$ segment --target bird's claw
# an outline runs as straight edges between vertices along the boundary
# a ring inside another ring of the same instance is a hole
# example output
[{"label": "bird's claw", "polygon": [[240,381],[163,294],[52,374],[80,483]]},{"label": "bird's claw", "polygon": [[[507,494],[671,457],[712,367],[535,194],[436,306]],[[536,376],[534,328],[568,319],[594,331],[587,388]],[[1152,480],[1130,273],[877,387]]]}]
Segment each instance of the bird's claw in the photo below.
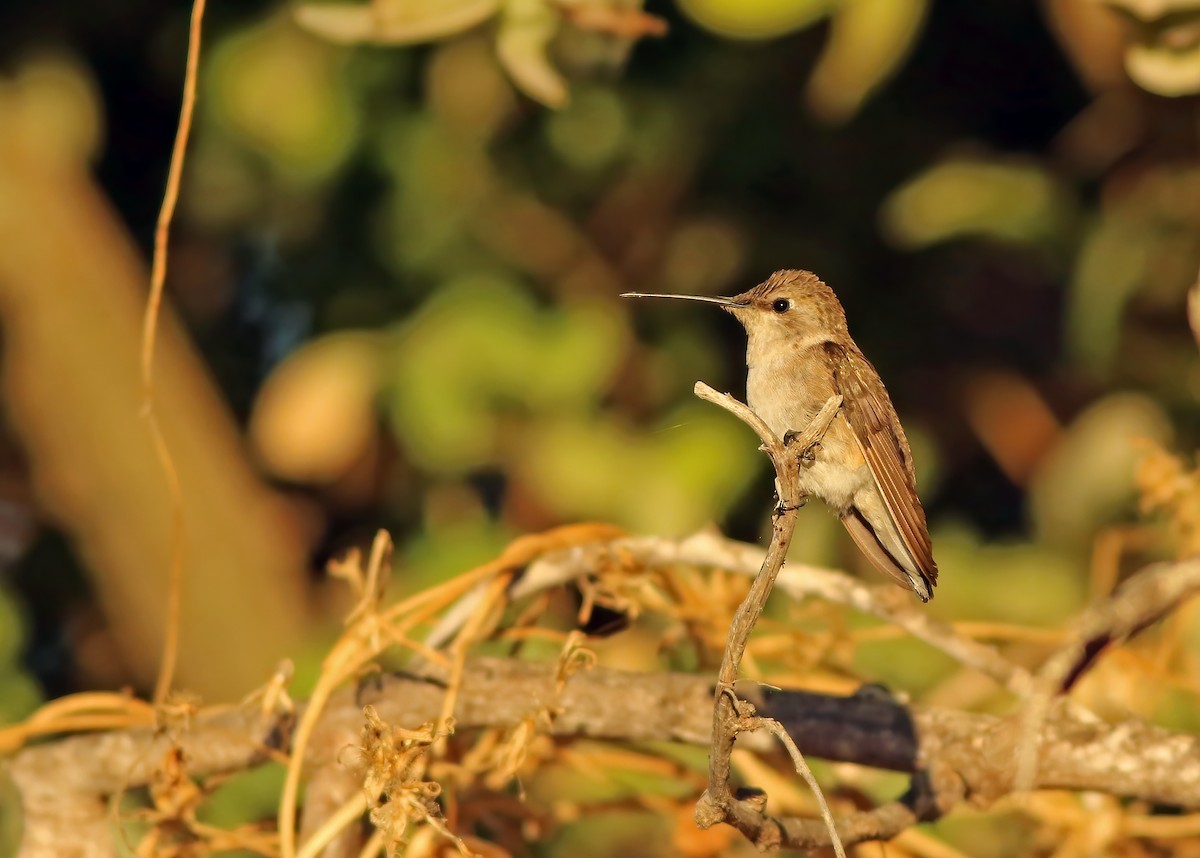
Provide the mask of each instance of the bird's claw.
[{"label": "bird's claw", "polygon": [[794,505],[789,505],[782,502],[777,503],[774,510],[774,515],[778,517],[790,512],[798,510],[804,507],[807,502],[807,498]]},{"label": "bird's claw", "polygon": [[[797,454],[799,461],[806,465],[811,465],[815,460],[816,452],[821,445],[819,441],[815,441],[807,446]],[[795,430],[788,430],[783,437],[783,442],[786,448],[792,445],[800,438],[801,433]]]}]

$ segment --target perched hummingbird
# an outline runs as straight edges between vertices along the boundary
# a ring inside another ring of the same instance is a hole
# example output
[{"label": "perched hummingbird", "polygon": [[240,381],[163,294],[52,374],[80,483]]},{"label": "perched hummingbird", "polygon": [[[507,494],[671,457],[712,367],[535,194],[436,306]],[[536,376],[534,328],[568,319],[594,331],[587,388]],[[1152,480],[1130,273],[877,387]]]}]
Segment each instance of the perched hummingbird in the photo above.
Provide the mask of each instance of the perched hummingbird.
[{"label": "perched hummingbird", "polygon": [[780,438],[804,430],[830,397],[840,393],[844,403],[800,478],[806,492],[817,495],[836,511],[854,541],[875,567],[928,602],[938,578],[924,511],[917,494],[910,447],[889,396],[877,372],[850,337],[844,310],[833,291],[813,273],[800,270],[778,271],[762,284],[734,297],[628,293],[621,297],[682,299],[716,304],[734,315],[747,331],[747,397],[749,405]]}]

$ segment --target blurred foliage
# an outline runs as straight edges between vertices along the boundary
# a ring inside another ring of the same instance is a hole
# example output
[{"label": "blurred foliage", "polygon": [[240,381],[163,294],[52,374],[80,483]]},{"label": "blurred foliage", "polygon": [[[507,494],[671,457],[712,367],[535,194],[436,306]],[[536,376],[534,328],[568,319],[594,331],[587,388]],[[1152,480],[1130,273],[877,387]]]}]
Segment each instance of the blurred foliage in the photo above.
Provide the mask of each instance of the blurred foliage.
[{"label": "blurred foliage", "polygon": [[208,797],[198,814],[199,818],[207,824],[228,828],[272,818],[277,810],[277,803],[274,799],[282,788],[284,776],[284,767],[278,763],[270,763],[237,775],[221,783]]},{"label": "blurred foliage", "polygon": [[14,723],[23,719],[33,712],[42,701],[42,693],[36,681],[22,662],[22,656],[28,642],[26,633],[27,625],[19,605],[5,588],[0,588],[0,724]]},{"label": "blurred foliage", "polygon": [[60,164],[92,160],[100,146],[103,133],[103,122],[94,83],[88,72],[74,58],[47,52],[25,63],[12,78],[0,81],[0,115],[4,116],[8,145],[35,148],[49,161]]},{"label": "blurred foliage", "polygon": [[346,43],[412,44],[445,38],[473,28],[485,20],[494,19],[496,58],[522,92],[550,107],[562,107],[568,100],[568,82],[547,54],[565,42],[574,59],[610,64],[621,59],[634,39],[643,35],[660,35],[666,31],[662,21],[640,12],[641,0],[572,0],[563,3],[546,0],[375,0],[367,4],[311,3],[298,7],[295,18],[303,27],[334,41]]},{"label": "blurred foliage", "polygon": [[957,159],[934,165],[899,188],[885,202],[881,214],[883,227],[893,242],[902,247],[919,249],[958,238],[990,238],[1019,244],[1058,243],[1069,231],[1076,204],[1070,190],[1047,169],[1035,163],[1006,163],[982,159],[971,161]]},{"label": "blurred foliage", "polygon": [[1200,474],[1195,467],[1190,468],[1178,457],[1151,443],[1146,444],[1136,475],[1141,498],[1140,506],[1143,513],[1164,513],[1169,522],[1176,556],[1187,557],[1200,554]]},{"label": "blurred foliage", "polygon": [[1125,14],[1130,19],[1135,34],[1125,50],[1125,67],[1132,80],[1147,90],[1165,96],[1182,96],[1200,94],[1200,12],[1195,3],[1183,0],[1106,0],[1109,5]]},{"label": "blurred foliage", "polygon": [[337,52],[288,26],[279,26],[269,20],[225,40],[212,51],[207,66],[207,89],[211,94],[212,117],[237,141],[260,152],[263,164],[297,182],[309,183],[327,177],[346,160],[357,138],[358,113],[349,89],[341,83],[343,59]]},{"label": "blurred foliage", "polygon": [[929,0],[841,0],[832,16],[827,41],[809,80],[806,95],[809,108],[816,117],[828,122],[840,122],[850,119],[858,112],[866,98],[888,79],[908,55],[921,28]]}]

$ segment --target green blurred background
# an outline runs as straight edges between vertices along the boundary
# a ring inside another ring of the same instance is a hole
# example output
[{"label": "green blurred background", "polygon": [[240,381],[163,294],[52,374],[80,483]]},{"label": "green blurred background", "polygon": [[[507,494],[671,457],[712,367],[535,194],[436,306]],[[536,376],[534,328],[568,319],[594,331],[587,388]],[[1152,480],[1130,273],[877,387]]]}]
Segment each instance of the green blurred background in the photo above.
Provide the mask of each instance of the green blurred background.
[{"label": "green blurred background", "polygon": [[[675,0],[671,2],[392,0],[376,10],[214,2],[206,17],[198,111],[173,238],[168,292],[186,334],[169,326],[157,376],[164,413],[191,415],[175,431],[190,538],[181,683],[214,698],[237,698],[286,654],[309,676],[346,603],[324,580],[323,562],[386,525],[397,539],[397,586],[413,591],[495,555],[512,536],[576,519],[610,520],[634,532],[679,536],[714,521],[739,539],[762,540],[772,489],[766,462],[743,426],[691,396],[695,380],[744,394],[743,337],[734,320],[700,306],[621,302],[622,290],[737,293],[782,267],[816,270],[844,301],[853,334],[887,382],[913,444],[942,580],[930,610],[946,619],[1056,626],[1144,560],[1169,553],[1161,540],[1131,538],[1126,550],[1094,559],[1096,538],[1135,518],[1136,436],[1191,451],[1200,428],[1200,363],[1183,307],[1200,260],[1199,64],[1195,7],[1140,3],[1081,0]],[[1,455],[0,718],[20,718],[42,699],[88,687],[150,686],[161,634],[166,522],[163,488],[130,382],[145,284],[131,248],[148,258],[178,111],[190,6],[182,3],[51,1],[0,7],[0,292],[8,430]],[[802,513],[795,557],[858,571],[864,566],[833,517],[816,503]],[[879,657],[863,673],[921,687],[921,673]],[[110,250],[129,270],[106,279]]]}]

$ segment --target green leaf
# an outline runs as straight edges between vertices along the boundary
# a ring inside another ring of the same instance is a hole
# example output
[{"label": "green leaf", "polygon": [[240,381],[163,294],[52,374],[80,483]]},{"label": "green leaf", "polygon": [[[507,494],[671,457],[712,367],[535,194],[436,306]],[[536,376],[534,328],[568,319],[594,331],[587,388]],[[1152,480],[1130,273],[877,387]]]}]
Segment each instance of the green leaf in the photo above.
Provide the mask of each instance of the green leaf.
[{"label": "green leaf", "polygon": [[833,123],[846,121],[856,113],[865,99],[893,74],[909,53],[921,29],[929,0],[845,0],[833,15],[828,38],[817,65],[808,83],[806,95],[810,107],[819,118]]},{"label": "green leaf", "polygon": [[548,46],[557,33],[561,20],[559,15],[546,0],[507,0],[497,37],[497,53],[501,63],[519,88],[532,98],[550,107],[560,107],[566,104],[568,97],[566,80],[548,59]]},{"label": "green leaf", "polygon": [[1036,164],[1019,161],[952,160],[935,165],[907,182],[888,197],[881,212],[884,229],[895,244],[907,248],[921,248],[963,236],[984,236],[1023,243],[1045,241],[1058,237],[1073,220],[1074,201],[1064,185],[1046,169]]}]

